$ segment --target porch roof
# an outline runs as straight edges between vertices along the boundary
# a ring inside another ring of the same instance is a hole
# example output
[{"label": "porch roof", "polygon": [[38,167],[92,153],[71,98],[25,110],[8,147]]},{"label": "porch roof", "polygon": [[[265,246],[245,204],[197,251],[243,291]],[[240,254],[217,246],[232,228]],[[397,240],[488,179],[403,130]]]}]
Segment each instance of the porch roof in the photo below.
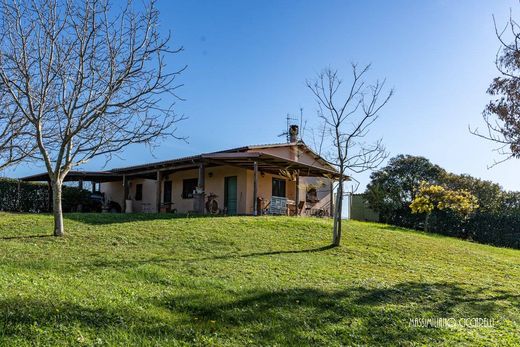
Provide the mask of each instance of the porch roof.
[{"label": "porch roof", "polygon": [[[65,178],[65,181],[77,181],[84,180],[82,181],[104,182],[117,181],[122,179],[122,174],[115,173],[108,171],[70,171]],[[20,180],[25,181],[35,181],[33,182],[42,181],[50,181],[48,173],[40,173],[21,178]]]},{"label": "porch roof", "polygon": [[298,170],[301,176],[316,176],[320,177],[327,176],[331,178],[338,178],[339,176],[338,172],[334,170],[292,160],[274,155],[261,152],[239,152],[235,153],[217,153],[201,156],[209,162],[214,162],[232,166],[236,166],[248,169],[252,169],[255,161],[257,163],[259,172],[260,171],[278,174],[282,170],[294,171]]},{"label": "porch roof", "polygon": [[[123,176],[127,176],[156,179],[158,171],[168,174],[175,172],[197,168],[203,162],[207,168],[211,167],[225,165],[248,169],[253,169],[255,161],[258,164],[258,171],[275,174],[279,174],[280,170],[299,171],[301,176],[322,177],[339,178],[339,174],[334,168],[329,165],[325,166],[318,166],[297,161],[267,153],[261,151],[266,145],[255,147],[251,146],[225,151],[215,152],[179,158],[171,160],[113,169],[108,171],[71,171],[66,178],[67,181],[76,181],[80,180],[100,182],[105,182],[122,180]],[[20,178],[24,181],[48,181],[48,175],[45,173]],[[248,148],[254,151],[240,151],[244,148]]]},{"label": "porch roof", "polygon": [[261,152],[216,152],[212,153],[204,154],[148,164],[122,168],[113,169],[112,172],[127,175],[154,178],[157,171],[169,173],[197,168],[202,162],[208,167],[227,165],[247,169],[253,169],[254,162],[257,162],[259,171],[277,174],[282,170],[299,170],[301,176],[310,176],[319,177],[328,176],[332,178],[339,178],[338,172],[334,170],[304,163],[273,155]]}]

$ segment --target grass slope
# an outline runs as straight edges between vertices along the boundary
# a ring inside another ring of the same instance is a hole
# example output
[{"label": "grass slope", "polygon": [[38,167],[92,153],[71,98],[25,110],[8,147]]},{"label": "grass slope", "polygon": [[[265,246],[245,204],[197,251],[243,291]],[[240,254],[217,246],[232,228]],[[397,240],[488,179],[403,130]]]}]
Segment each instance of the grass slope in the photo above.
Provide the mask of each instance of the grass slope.
[{"label": "grass slope", "polygon": [[[331,221],[322,219],[259,217],[175,219],[165,215],[70,214],[66,216],[67,236],[59,239],[47,236],[53,224],[49,215],[0,214],[0,345],[247,345],[433,345],[520,345],[520,252],[373,224],[350,222],[345,224],[344,245],[339,248],[329,248]],[[495,319],[494,328],[477,328],[460,325],[446,328],[423,328],[410,326],[410,318],[464,318],[481,317]]]}]

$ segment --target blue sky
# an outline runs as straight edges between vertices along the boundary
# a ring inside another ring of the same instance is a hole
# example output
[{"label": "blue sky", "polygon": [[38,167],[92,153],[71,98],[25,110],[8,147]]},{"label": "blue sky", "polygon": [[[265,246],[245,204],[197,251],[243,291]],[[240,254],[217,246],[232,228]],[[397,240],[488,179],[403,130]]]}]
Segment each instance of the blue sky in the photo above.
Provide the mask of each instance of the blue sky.
[{"label": "blue sky", "polygon": [[[178,82],[185,84],[178,93],[187,100],[177,104],[177,110],[190,118],[179,125],[179,135],[189,136],[189,143],[174,141],[163,142],[152,153],[145,146],[132,146],[111,161],[106,167],[117,167],[172,158],[249,144],[270,143],[284,140],[276,136],[284,130],[286,113],[297,115],[301,106],[310,124],[315,118],[315,103],[304,82],[326,66],[336,67],[347,79],[350,62],[372,63],[371,78],[386,78],[396,93],[371,132],[373,139],[382,137],[391,155],[404,154],[422,155],[454,173],[464,173],[498,182],[507,189],[520,190],[520,182],[514,172],[520,172],[520,160],[510,161],[488,170],[487,166],[496,158],[492,145],[470,134],[467,125],[482,126],[481,112],[489,97],[484,93],[496,72],[493,62],[498,45],[493,28],[492,13],[504,24],[511,9],[520,19],[520,5],[514,0],[472,1],[445,1],[159,1],[163,29],[173,32],[172,46],[184,46],[184,52],[170,57],[171,68],[189,66]],[[36,165],[19,167],[3,174],[10,176],[23,176],[40,170]],[[85,165],[84,169],[100,169],[103,161],[95,160]],[[368,173],[357,176],[364,187],[368,181]]]}]

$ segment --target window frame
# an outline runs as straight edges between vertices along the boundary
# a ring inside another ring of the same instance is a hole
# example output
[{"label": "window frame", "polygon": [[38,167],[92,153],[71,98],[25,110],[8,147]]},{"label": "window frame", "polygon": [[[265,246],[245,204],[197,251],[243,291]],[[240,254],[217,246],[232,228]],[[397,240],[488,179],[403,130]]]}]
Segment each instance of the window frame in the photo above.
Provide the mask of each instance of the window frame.
[{"label": "window frame", "polygon": [[135,186],[135,201],[142,201],[143,199],[143,184],[141,183],[137,183]]},{"label": "window frame", "polygon": [[[183,186],[182,193],[181,195],[182,199],[193,199],[194,197],[194,192],[198,184],[198,178],[190,178],[188,179],[183,179]],[[192,191],[187,191],[190,187],[194,188],[190,190]]]},{"label": "window frame", "polygon": [[[272,180],[272,187],[271,196],[282,197],[287,198],[287,181],[284,179],[273,177]],[[283,190],[283,194],[284,195],[275,194],[275,190],[278,192],[276,193],[280,193],[281,192],[277,190]],[[275,182],[280,183],[284,183],[280,185],[275,185]]]}]

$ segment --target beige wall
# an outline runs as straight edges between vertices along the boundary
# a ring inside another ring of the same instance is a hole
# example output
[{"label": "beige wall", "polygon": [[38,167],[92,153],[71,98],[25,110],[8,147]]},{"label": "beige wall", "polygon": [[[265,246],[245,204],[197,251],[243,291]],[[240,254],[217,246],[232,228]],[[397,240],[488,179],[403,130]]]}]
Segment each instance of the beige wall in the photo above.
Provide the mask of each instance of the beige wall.
[{"label": "beige wall", "polygon": [[[293,146],[281,147],[269,147],[258,149],[264,153],[274,155],[280,157],[299,162],[309,165],[330,169],[331,168],[318,162],[315,157],[308,153],[300,149],[294,145]],[[259,150],[257,150],[253,149],[248,152],[255,152]]]},{"label": "beige wall", "polygon": [[[129,178],[129,194],[132,200],[132,212],[155,212],[157,211],[155,199],[156,193],[156,181],[154,180],[137,178]],[[109,182],[101,184],[100,191],[103,192],[108,200],[114,201],[120,204],[121,208],[124,208],[124,190],[122,180],[117,182]],[[136,201],[135,198],[137,184],[143,184],[143,195],[141,201]]]},{"label": "beige wall", "polygon": [[112,201],[117,202],[123,209],[124,203],[124,197],[123,199],[124,191],[123,182],[121,181],[117,181],[115,182],[111,182],[101,183],[99,188],[100,192],[104,193],[106,199]]},{"label": "beige wall", "polygon": [[[272,174],[259,172],[258,179],[258,197],[264,199],[264,204],[270,201],[272,194],[272,178],[286,179],[286,197],[291,200],[295,200],[296,196],[295,193],[296,181],[291,181],[284,177],[279,175],[274,175]],[[254,210],[253,200],[254,180],[254,174],[252,170],[247,170],[247,178],[248,182],[252,182],[247,186],[247,194],[249,198],[246,203],[245,209],[247,214],[253,214]]]},{"label": "beige wall", "polygon": [[[246,170],[244,169],[227,166],[220,166],[218,167],[205,168],[205,190],[206,194],[214,193],[218,196],[216,199],[220,209],[224,209],[224,191],[225,177],[232,176],[237,176],[237,214],[245,214],[245,203],[247,198],[246,193]],[[169,175],[163,179],[172,181],[172,201],[174,204],[173,208],[177,209],[177,212],[182,213],[193,211],[194,203],[193,199],[182,199],[183,179],[198,178],[198,169],[180,171]],[[160,200],[163,201],[163,195]]]},{"label": "beige wall", "polygon": [[[225,177],[232,176],[237,176],[237,214],[247,214],[246,206],[247,194],[247,185],[252,186],[252,175],[249,184],[247,181],[248,176],[245,169],[228,166],[214,167],[206,168],[205,173],[205,190],[207,194],[213,193],[218,196],[216,199],[221,209],[224,209],[224,187]],[[132,205],[134,212],[156,212],[156,180],[136,179],[129,178],[130,186],[129,193],[133,201]],[[186,213],[194,210],[194,199],[182,199],[183,180],[198,177],[198,169],[193,169],[173,173],[163,178],[163,182],[167,180],[172,180],[172,197],[173,207],[180,213]],[[116,182],[101,183],[100,191],[104,193],[108,199],[119,203],[123,208],[124,202],[124,193],[122,181]],[[143,201],[135,201],[135,188],[138,183],[143,183]],[[164,186],[161,182],[161,203],[164,199],[162,192]],[[249,197],[252,200],[252,191]]]},{"label": "beige wall", "polygon": [[[325,178],[300,176],[300,190],[299,188],[300,201],[306,201],[306,192],[310,185],[318,186],[317,193],[319,201],[315,203],[306,203],[304,208],[321,209],[329,210],[331,194],[330,193],[330,187],[331,183],[329,179]],[[285,147],[270,147],[262,148],[261,152],[300,162],[306,164],[329,169],[329,167],[318,162],[314,156],[301,150],[296,146],[289,146]],[[265,177],[259,179],[259,196],[269,200],[271,197],[272,182],[271,184],[272,177],[278,177],[280,176],[266,174]],[[286,185],[287,189],[287,198],[294,201],[296,197],[296,183],[288,181]],[[246,207],[252,212],[252,204]],[[252,182],[253,173],[250,172]],[[256,151],[253,148],[251,152]],[[251,187],[251,196],[252,194],[252,185]]]}]

